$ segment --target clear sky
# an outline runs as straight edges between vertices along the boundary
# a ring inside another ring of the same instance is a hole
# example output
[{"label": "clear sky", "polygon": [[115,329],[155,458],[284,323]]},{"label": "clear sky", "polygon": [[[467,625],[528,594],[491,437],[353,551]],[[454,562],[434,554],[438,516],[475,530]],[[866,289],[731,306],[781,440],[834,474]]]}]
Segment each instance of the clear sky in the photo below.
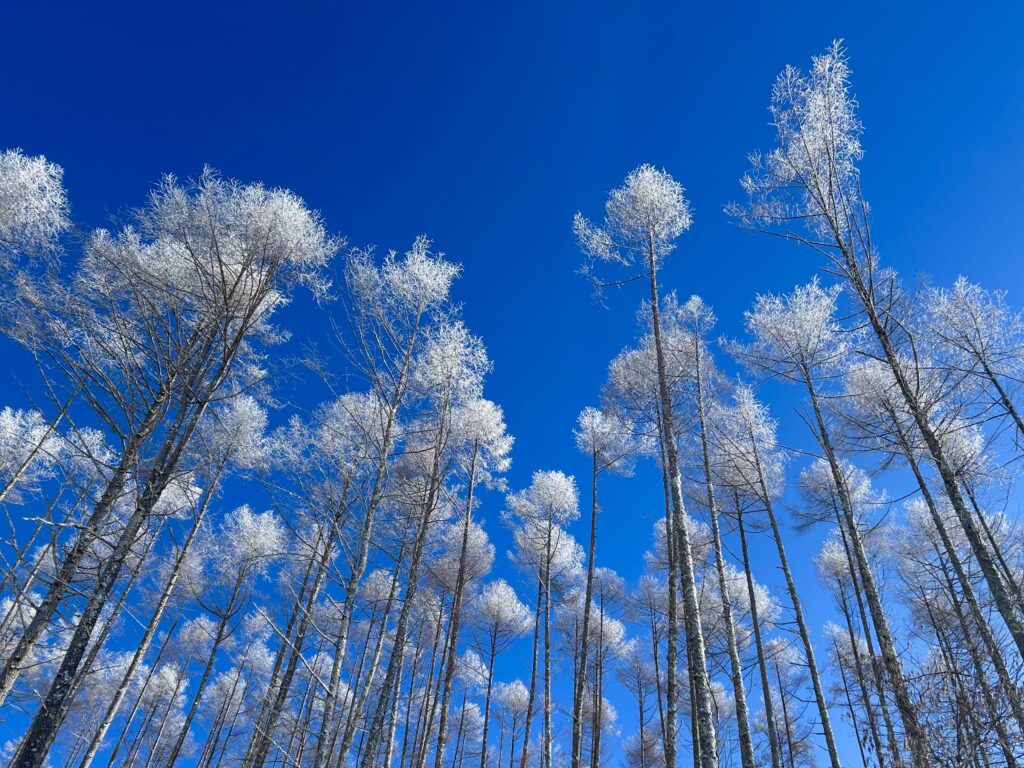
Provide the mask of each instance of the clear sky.
[{"label": "clear sky", "polygon": [[[513,3],[168,3],[22,3],[6,8],[2,18],[0,145],[45,155],[63,166],[76,222],[100,226],[109,214],[137,204],[160,174],[195,175],[208,163],[229,176],[293,188],[351,243],[403,250],[422,231],[466,271],[456,290],[470,328],[483,336],[495,365],[487,394],[504,407],[516,444],[510,485],[522,488],[535,468],[587,472],[572,446],[571,429],[579,409],[596,401],[608,361],[634,337],[633,315],[641,294],[632,287],[609,295],[607,310],[592,303],[588,285],[574,273],[580,261],[570,227],[575,210],[599,217],[606,192],[643,161],[664,167],[686,186],[696,219],[664,273],[665,288],[700,294],[717,309],[721,332],[734,336],[756,292],[781,291],[810,279],[818,265],[810,252],[739,231],[720,211],[736,195],[747,152],[770,144],[767,108],[773,76],[787,63],[804,66],[836,36],[846,39],[864,124],[864,178],[882,257],[909,278],[924,272],[943,283],[962,273],[1020,299],[1024,161],[1024,3]],[[604,506],[601,562],[634,580],[660,503],[660,485],[644,475],[612,484]],[[300,302],[282,318],[299,340],[323,336],[322,317]],[[790,401],[768,390],[787,439],[802,440]],[[23,383],[0,371],[1,404],[24,405]],[[816,541],[790,537],[806,584]],[[499,546],[501,498],[491,494],[481,509]],[[812,609],[828,603],[814,588],[807,597]],[[766,542],[757,554],[774,568]]]}]

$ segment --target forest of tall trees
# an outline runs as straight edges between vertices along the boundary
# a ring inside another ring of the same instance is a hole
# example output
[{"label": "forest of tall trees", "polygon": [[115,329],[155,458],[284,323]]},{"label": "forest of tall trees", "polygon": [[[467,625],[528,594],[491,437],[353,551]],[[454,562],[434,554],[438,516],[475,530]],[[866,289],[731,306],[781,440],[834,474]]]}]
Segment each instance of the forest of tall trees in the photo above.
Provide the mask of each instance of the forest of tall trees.
[{"label": "forest of tall trees", "polygon": [[[578,291],[637,306],[635,341],[609,362],[571,436],[589,471],[583,476],[537,466],[523,488],[506,479],[514,451],[502,407],[486,397],[491,363],[483,341],[465,324],[457,285],[462,269],[421,236],[403,252],[352,248],[294,193],[204,173],[189,181],[166,176],[140,208],[107,229],[86,230],[73,220],[59,165],[13,148],[0,154],[0,326],[8,349],[31,374],[23,401],[0,409],[0,760],[14,768],[58,766],[365,768],[614,768],[863,766],[996,768],[1024,764],[1024,568],[1016,473],[1024,448],[1024,321],[999,287],[903,279],[872,236],[872,220],[901,214],[868,207],[871,179],[861,177],[862,133],[845,50],[836,42],[804,69],[786,68],[769,95],[775,145],[751,155],[739,198],[720,214],[755,234],[780,238],[806,266],[806,281],[785,294],[752,296],[739,338],[719,337],[713,307],[662,278],[664,263],[680,257],[694,215],[680,182],[655,165],[640,165],[609,193],[604,211],[576,214]],[[601,495],[613,474],[626,486],[656,479],[662,502],[638,583],[614,572],[602,523],[621,511]],[[295,350],[280,312],[294,298],[316,306],[319,349]],[[283,378],[315,378],[332,395],[314,408],[293,408],[278,396]],[[766,382],[783,382],[791,400],[776,412],[807,438],[798,451],[782,443],[771,404],[761,399]],[[823,542],[807,569],[807,537]]]}]

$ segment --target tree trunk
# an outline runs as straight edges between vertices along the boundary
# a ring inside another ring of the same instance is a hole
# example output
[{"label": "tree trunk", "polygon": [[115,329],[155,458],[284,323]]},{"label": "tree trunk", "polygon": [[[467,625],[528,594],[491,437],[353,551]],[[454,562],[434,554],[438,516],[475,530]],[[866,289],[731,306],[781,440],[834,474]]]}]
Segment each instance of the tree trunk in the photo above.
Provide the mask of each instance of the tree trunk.
[{"label": "tree trunk", "polygon": [[237,609],[235,603],[240,592],[244,576],[239,574],[230,598],[229,603],[219,621],[212,645],[192,701],[183,724],[179,731],[166,763],[167,768],[173,768],[187,736],[192,722],[199,707],[204,691],[212,672],[217,653],[221,644],[227,635],[227,625],[230,618]]},{"label": "tree trunk", "polygon": [[[354,739],[357,716],[362,711],[366,697],[373,684],[379,664],[386,635],[386,625],[392,609],[395,596],[397,592],[399,575],[401,571],[401,555],[404,551],[404,547],[400,550],[399,557],[391,583],[388,598],[384,608],[381,625],[366,681],[357,680],[358,685],[350,694],[353,702],[350,706],[352,714],[347,718],[341,746],[338,752],[339,765],[344,765]],[[334,742],[337,734],[332,734],[329,752],[333,752]],[[408,706],[411,708],[411,698]]]},{"label": "tree trunk", "polygon": [[[858,684],[874,746],[879,768],[884,768],[885,762],[880,733],[878,729],[870,694],[863,676],[864,665],[847,603],[844,584],[840,581],[837,586],[839,601],[846,623],[854,664],[854,673]],[[894,764],[898,764],[899,758],[898,749],[890,730],[890,750],[896,749],[894,760]],[[883,696],[884,692],[880,690],[879,696]],[[874,667],[874,658],[870,662]]]},{"label": "tree trunk", "polygon": [[[322,550],[316,557],[316,568],[312,586],[307,591],[303,588],[296,597],[295,611],[300,616],[294,640],[282,643],[281,652],[287,651],[288,660],[281,681],[277,686],[272,700],[264,702],[258,717],[252,743],[242,764],[251,768],[259,768],[264,764],[271,745],[271,737],[289,692],[303,647],[314,607],[321,588],[334,542],[334,535],[342,513],[340,508],[334,516],[322,543]],[[306,604],[300,605],[304,596]],[[343,493],[347,494],[347,486]]]},{"label": "tree trunk", "polygon": [[840,763],[825,696],[809,633],[796,587],[789,565],[780,529],[775,515],[770,492],[767,486],[761,462],[759,449],[752,428],[749,432],[762,500],[769,520],[793,609],[808,666],[830,762],[833,768],[840,768]]},{"label": "tree trunk", "polygon": [[417,533],[409,569],[406,592],[395,633],[394,645],[367,738],[366,750],[363,756],[362,768],[373,768],[373,761],[385,736],[386,717],[391,693],[398,682],[413,603],[418,587],[420,569],[430,521],[440,481],[435,467],[430,493],[422,511],[422,517]]},{"label": "tree trunk", "polygon": [[[722,603],[722,609],[736,710],[736,718],[742,764],[744,768],[755,768],[755,761],[741,659],[737,644],[735,626],[725,568],[719,522],[719,516],[712,474],[704,399],[704,387],[701,349],[702,339],[693,332],[696,388],[696,400],[701,444],[706,496],[711,525],[716,569]],[[826,729],[826,740],[830,742],[831,730]]]},{"label": "tree trunk", "polygon": [[580,644],[579,660],[574,681],[572,718],[571,768],[580,768],[582,756],[582,708],[586,666],[588,661],[589,631],[594,572],[595,568],[597,517],[598,509],[597,484],[598,472],[597,451],[592,451],[592,492],[591,521],[586,584],[585,591],[582,633]]},{"label": "tree trunk", "polygon": [[529,741],[533,716],[538,664],[539,639],[541,615],[541,602],[544,598],[544,585],[543,578],[539,574],[537,588],[537,599],[535,612],[533,646],[530,685],[520,760],[520,768],[528,768]]},{"label": "tree trunk", "polygon": [[[864,739],[861,735],[860,725],[857,716],[856,711],[850,691],[845,667],[838,643],[833,639],[833,648],[838,667],[844,695],[858,748],[861,759],[862,765],[867,768],[868,764],[867,756],[864,750]],[[877,756],[881,759],[881,753]],[[883,766],[879,763],[879,768]]]},{"label": "tree trunk", "polygon": [[542,736],[542,768],[551,768],[552,727],[551,722],[551,672],[550,649],[551,589],[552,585],[551,570],[551,531],[552,523],[549,519],[547,529],[547,544],[545,552],[544,575],[544,651],[543,655],[544,675]]},{"label": "tree trunk", "polygon": [[[488,676],[486,688],[483,725],[480,768],[487,768],[487,745],[490,715],[490,708],[496,648],[495,640],[492,637],[491,648],[488,663]],[[500,759],[501,749],[500,744],[498,749],[499,761]]]},{"label": "tree trunk", "polygon": [[[862,596],[863,591],[860,587],[859,570],[850,546],[843,515],[838,505],[835,505],[837,526],[846,556],[851,579],[852,590],[869,655],[869,664],[879,700],[879,704],[886,730],[888,747],[893,765],[897,768],[902,768],[902,756],[896,737],[882,674],[878,664],[871,632],[871,627]],[[844,601],[841,606],[845,612],[849,612]],[[852,632],[852,621],[848,618],[847,620]]]},{"label": "tree trunk", "polygon": [[[667,458],[673,514],[677,522],[676,531],[685,623],[688,642],[691,648],[690,658],[695,680],[691,695],[702,746],[701,768],[717,768],[717,741],[712,709],[712,696],[706,664],[706,653],[700,614],[694,566],[688,528],[685,522],[671,399],[661,333],[655,250],[651,241],[647,260],[650,272],[651,314],[656,353],[663,438]],[[676,768],[676,744],[674,659],[669,659],[668,739],[665,746],[667,768]],[[670,643],[673,632],[670,626]]]},{"label": "tree trunk", "polygon": [[782,768],[780,748],[773,709],[773,705],[760,623],[759,614],[750,563],[742,510],[737,496],[736,501],[738,525],[749,602],[751,607],[751,618],[763,695],[772,768]]},{"label": "tree trunk", "polygon": [[440,713],[434,768],[442,768],[443,755],[446,748],[449,701],[457,663],[457,646],[463,599],[467,578],[467,554],[472,518],[475,476],[478,446],[475,442],[472,451],[469,476],[466,507],[461,544],[459,563],[451,614],[447,659],[441,696]]}]

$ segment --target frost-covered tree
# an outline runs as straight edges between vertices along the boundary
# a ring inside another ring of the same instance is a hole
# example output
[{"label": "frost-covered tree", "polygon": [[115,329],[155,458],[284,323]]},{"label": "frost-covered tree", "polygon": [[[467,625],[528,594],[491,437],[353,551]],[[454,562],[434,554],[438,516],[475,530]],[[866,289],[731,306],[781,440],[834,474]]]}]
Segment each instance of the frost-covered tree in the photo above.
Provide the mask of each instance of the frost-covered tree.
[{"label": "frost-covered tree", "polygon": [[506,519],[513,528],[516,560],[522,568],[533,575],[537,583],[536,619],[530,693],[524,732],[520,768],[526,768],[529,754],[529,739],[535,699],[538,649],[538,630],[543,624],[543,667],[544,683],[542,712],[541,765],[550,768],[552,759],[552,649],[551,628],[553,591],[558,582],[577,577],[582,561],[582,550],[563,526],[578,518],[578,492],[574,478],[557,471],[539,471],[534,473],[531,484],[527,489],[510,495],[507,499]]},{"label": "frost-covered tree", "polygon": [[[603,225],[595,225],[578,213],[574,220],[574,228],[581,248],[588,259],[583,272],[593,278],[598,289],[611,283],[598,277],[595,267],[600,263],[618,265],[631,273],[619,283],[647,278],[650,291],[649,315],[654,344],[659,400],[659,426],[671,501],[667,526],[676,541],[670,549],[669,589],[670,595],[669,668],[676,668],[675,585],[677,556],[690,666],[694,678],[693,695],[700,742],[700,764],[705,768],[713,768],[717,753],[710,688],[699,612],[694,567],[688,533],[685,525],[679,461],[666,351],[663,339],[658,280],[658,270],[674,249],[678,238],[692,224],[692,214],[681,185],[666,172],[644,164],[628,175],[623,186],[611,191],[605,207],[606,213]],[[676,765],[675,725],[677,705],[674,672],[670,672],[668,686],[668,711],[666,719],[669,731],[665,746],[666,764],[671,768]]]},{"label": "frost-covered tree", "polygon": [[[849,342],[836,318],[838,289],[823,289],[816,280],[783,296],[766,295],[758,297],[754,308],[746,314],[746,323],[751,339],[749,343],[732,347],[735,354],[755,371],[802,384],[808,393],[812,416],[810,423],[815,440],[821,448],[837,501],[836,513],[840,515],[839,525],[845,529],[878,639],[890,684],[893,688],[901,718],[916,723],[918,716],[908,691],[902,666],[896,652],[895,639],[876,584],[876,578],[863,543],[850,488],[834,441],[833,430],[827,422],[821,385],[840,372],[849,350]],[[913,724],[906,730],[914,739],[919,736]],[[918,742],[916,749],[920,755],[923,745]]]},{"label": "frost-covered tree", "polygon": [[832,766],[839,768],[840,762],[823,685],[815,657],[813,644],[789,561],[775,509],[775,502],[780,494],[782,475],[782,459],[777,448],[775,424],[749,388],[740,387],[735,391],[733,408],[722,411],[723,418],[718,438],[721,448],[723,468],[728,483],[740,494],[753,497],[765,511],[776,547],[807,664],[824,737]]},{"label": "frost-covered tree", "polygon": [[70,228],[68,203],[63,183],[63,169],[41,156],[27,156],[19,149],[10,149],[0,152],[0,260],[0,266],[6,280],[11,278],[17,255],[33,254],[50,249],[59,235]]},{"label": "frost-covered tree", "polygon": [[401,409],[408,399],[414,363],[426,342],[428,332],[442,319],[447,308],[452,284],[460,272],[460,267],[446,260],[442,254],[431,252],[429,240],[424,236],[416,239],[411,249],[401,256],[391,251],[379,265],[370,251],[357,251],[349,255],[345,266],[346,330],[341,339],[351,364],[367,382],[370,396],[383,407],[371,444],[374,449],[369,466],[367,500],[362,506],[361,521],[356,528],[354,553],[350,571],[344,583],[345,597],[334,645],[334,661],[330,675],[315,764],[316,768],[325,768],[329,758],[326,748],[334,727],[335,701],[342,684],[341,673],[359,584],[367,571],[376,516],[388,490],[388,476],[393,452],[401,430]]},{"label": "frost-covered tree", "polygon": [[580,764],[580,751],[582,747],[582,713],[585,672],[588,660],[591,608],[596,560],[598,505],[598,477],[605,472],[628,473],[631,469],[631,462],[636,449],[635,442],[625,424],[614,414],[589,407],[580,412],[575,433],[577,448],[591,459],[592,475],[590,535],[587,557],[587,571],[579,656],[574,687],[572,718],[572,756],[575,765]]},{"label": "frost-covered tree", "polygon": [[[981,568],[1000,613],[1019,649],[1024,654],[1024,608],[1015,600],[976,523],[929,409],[906,362],[913,357],[913,334],[905,320],[903,295],[893,273],[881,269],[858,165],[863,154],[860,123],[850,85],[850,69],[845,52],[838,41],[814,60],[808,73],[789,67],[776,79],[771,110],[778,144],[769,154],[753,156],[753,169],[742,179],[748,202],[730,207],[741,222],[753,228],[775,232],[809,246],[826,259],[827,268],[844,282],[873,340],[875,353],[890,368],[895,382]],[[889,640],[879,633],[915,767],[923,768],[929,761],[926,736],[897,667]]]},{"label": "frost-covered tree", "polygon": [[292,193],[223,180],[210,170],[189,186],[167,177],[130,225],[115,234],[102,229],[92,235],[70,281],[55,273],[21,286],[12,310],[16,315],[7,332],[52,364],[118,438],[120,451],[104,490],[80,527],[30,625],[0,673],[0,695],[10,691],[24,659],[67,592],[80,565],[140,463],[145,474],[134,478],[138,496],[85,604],[60,669],[22,744],[19,766],[39,766],[66,712],[68,690],[84,657],[90,637],[137,536],[150,518],[211,402],[228,384],[241,385],[256,372],[259,345],[276,339],[270,318],[299,283],[326,290],[322,269],[338,247],[316,216]]},{"label": "frost-covered tree", "polygon": [[979,380],[988,391],[995,406],[1009,416],[1020,435],[1024,437],[1024,423],[1012,396],[1011,387],[1019,378],[1022,361],[1022,321],[1020,315],[1007,305],[1005,292],[987,290],[961,276],[956,280],[951,288],[931,288],[924,299],[924,321],[928,335],[934,339],[943,362],[968,377]]},{"label": "frost-covered tree", "polygon": [[[471,621],[473,625],[474,643],[485,659],[487,667],[487,677],[481,743],[481,768],[487,768],[488,735],[494,674],[494,665],[497,655],[508,649],[510,645],[532,628],[533,620],[531,612],[519,599],[512,587],[502,579],[487,583],[473,602]],[[500,748],[497,756],[500,762]]]},{"label": "frost-covered tree", "polygon": [[[507,435],[501,409],[488,400],[478,399],[467,402],[457,409],[454,416],[454,441],[462,446],[461,457],[455,461],[465,479],[466,491],[466,506],[457,529],[461,531],[457,552],[449,634],[447,653],[448,661],[442,686],[437,744],[435,751],[435,768],[441,768],[446,746],[449,698],[455,671],[456,650],[464,598],[468,583],[484,576],[483,561],[490,559],[474,554],[470,548],[470,533],[474,528],[473,517],[474,495],[478,481],[501,485],[500,476],[508,467],[512,439]],[[486,755],[487,710],[485,706],[481,754]]]}]

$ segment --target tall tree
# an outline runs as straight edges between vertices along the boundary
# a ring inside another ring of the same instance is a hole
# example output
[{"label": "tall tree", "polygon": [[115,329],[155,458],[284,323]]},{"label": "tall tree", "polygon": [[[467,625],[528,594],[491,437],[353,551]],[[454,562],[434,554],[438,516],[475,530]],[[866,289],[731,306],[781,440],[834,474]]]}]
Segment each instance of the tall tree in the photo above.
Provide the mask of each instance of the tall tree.
[{"label": "tall tree", "polygon": [[91,239],[70,285],[53,273],[35,290],[24,289],[18,300],[19,321],[12,332],[22,343],[41,350],[79,388],[110,429],[121,437],[123,449],[106,487],[63,559],[57,576],[0,675],[0,695],[10,690],[26,655],[66,593],[81,562],[123,490],[147,443],[154,445],[154,453],[145,456],[145,476],[136,478],[137,495],[131,512],[85,604],[59,670],[24,739],[17,764],[23,768],[40,766],[67,710],[70,689],[97,622],[135,540],[162,495],[210,403],[239,370],[237,378],[253,371],[239,361],[257,360],[257,342],[275,337],[269,319],[296,285],[304,282],[325,291],[321,270],[338,247],[315,215],[292,193],[222,180],[209,170],[193,185],[185,188],[169,177],[152,195],[149,206],[138,214],[136,224],[115,235],[100,230]]},{"label": "tall tree", "polygon": [[598,499],[598,477],[605,472],[628,472],[631,468],[630,463],[635,449],[634,442],[624,424],[613,414],[588,407],[582,411],[577,420],[575,435],[577,448],[590,458],[592,474],[590,535],[587,559],[587,571],[579,658],[574,685],[572,717],[572,766],[577,768],[581,765],[582,749],[582,713],[584,684],[589,651],[590,624],[594,574],[596,565],[597,525],[599,508]]},{"label": "tall tree", "polygon": [[[713,768],[718,756],[712,706],[712,699],[689,534],[685,523],[675,422],[662,328],[658,279],[658,270],[675,247],[677,238],[690,227],[692,216],[681,185],[667,173],[644,164],[629,174],[623,186],[612,191],[607,199],[604,226],[596,226],[579,214],[574,218],[574,228],[581,248],[588,259],[583,272],[593,277],[598,288],[610,284],[597,277],[593,267],[597,261],[616,264],[634,273],[618,283],[647,278],[650,293],[648,310],[655,350],[660,411],[660,438],[663,445],[671,502],[669,530],[674,538],[669,578],[670,604],[673,613],[677,555],[690,666],[693,684],[694,715],[700,740],[702,768]],[[675,639],[679,632],[670,614],[667,734],[665,749],[667,768],[676,768],[676,742]]]}]

